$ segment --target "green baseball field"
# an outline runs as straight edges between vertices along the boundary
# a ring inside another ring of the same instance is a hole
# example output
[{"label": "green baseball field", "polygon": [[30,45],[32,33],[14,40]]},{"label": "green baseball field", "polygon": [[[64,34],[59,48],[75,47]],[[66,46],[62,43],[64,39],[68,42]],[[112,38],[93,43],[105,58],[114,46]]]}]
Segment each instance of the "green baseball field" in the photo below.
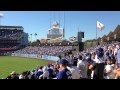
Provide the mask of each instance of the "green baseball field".
[{"label": "green baseball field", "polygon": [[5,78],[13,71],[17,71],[15,72],[20,73],[27,70],[31,70],[36,69],[37,65],[43,66],[49,63],[50,63],[50,61],[37,59],[23,58],[19,57],[5,56],[0,56],[0,80],[1,78]]}]

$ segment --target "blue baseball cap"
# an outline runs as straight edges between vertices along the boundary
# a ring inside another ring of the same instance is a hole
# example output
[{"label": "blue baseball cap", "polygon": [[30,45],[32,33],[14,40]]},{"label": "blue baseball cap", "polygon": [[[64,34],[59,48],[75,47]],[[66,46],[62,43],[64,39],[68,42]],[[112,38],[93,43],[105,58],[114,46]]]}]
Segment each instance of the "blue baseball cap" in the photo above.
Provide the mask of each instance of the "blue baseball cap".
[{"label": "blue baseball cap", "polygon": [[82,60],[82,58],[83,60],[82,55],[79,55],[78,59]]},{"label": "blue baseball cap", "polygon": [[103,52],[104,51],[103,48],[99,48],[97,49],[99,52]]},{"label": "blue baseball cap", "polygon": [[102,57],[104,54],[104,50],[102,48],[98,48],[100,49],[96,49],[99,51],[96,53],[98,57]]},{"label": "blue baseball cap", "polygon": [[61,59],[59,62],[59,64],[63,64],[64,65],[68,64],[68,61],[65,59]]}]

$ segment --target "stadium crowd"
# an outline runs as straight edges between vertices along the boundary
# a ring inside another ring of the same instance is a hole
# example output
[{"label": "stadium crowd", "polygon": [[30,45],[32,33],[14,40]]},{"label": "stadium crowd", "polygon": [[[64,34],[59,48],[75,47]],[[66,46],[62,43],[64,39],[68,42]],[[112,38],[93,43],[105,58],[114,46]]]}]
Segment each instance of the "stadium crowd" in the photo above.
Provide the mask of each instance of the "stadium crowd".
[{"label": "stadium crowd", "polygon": [[34,46],[36,47],[29,46],[25,48],[14,52],[15,53],[28,54],[34,54],[47,55],[56,56],[60,53],[62,53],[66,51],[72,50],[72,46],[44,46],[40,47]]},{"label": "stadium crowd", "polygon": [[9,40],[7,39],[12,40],[16,40],[17,39],[22,35],[23,31],[21,30],[3,30],[5,31],[1,31],[0,34],[0,39],[4,40],[6,39]]},{"label": "stadium crowd", "polygon": [[[61,57],[56,63],[45,65],[47,66],[37,66],[37,68],[33,70],[29,71],[26,71],[20,74],[18,74],[14,71],[11,73],[10,74],[6,79],[119,79],[120,75],[120,43],[113,43],[111,44],[99,45],[83,51],[81,52],[76,53],[72,54],[65,54],[65,56]],[[35,47],[34,52],[32,47],[27,47],[27,48],[17,52],[24,53],[30,53],[26,50],[29,50],[31,54],[32,53],[36,53],[40,50],[44,51],[41,53],[48,52],[48,53],[50,52],[46,50],[50,50],[53,51],[53,50],[54,49],[49,47],[49,49],[45,49],[45,47],[39,48]],[[53,55],[60,50],[63,51],[63,48],[62,48],[57,47],[55,48],[56,52],[53,53]]]},{"label": "stadium crowd", "polygon": [[0,50],[13,50],[17,48],[17,45],[13,45],[15,44],[11,45],[0,45]]}]

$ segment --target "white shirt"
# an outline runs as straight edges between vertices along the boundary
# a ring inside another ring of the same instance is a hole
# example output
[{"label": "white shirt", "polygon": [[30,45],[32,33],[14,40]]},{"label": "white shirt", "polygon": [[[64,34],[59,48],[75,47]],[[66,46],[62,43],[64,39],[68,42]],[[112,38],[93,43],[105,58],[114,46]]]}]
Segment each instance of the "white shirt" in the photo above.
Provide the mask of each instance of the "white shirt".
[{"label": "white shirt", "polygon": [[[113,68],[112,65],[106,65],[105,67],[105,71],[109,71],[114,69]],[[112,72],[106,75],[108,76],[104,77],[107,79],[113,79],[113,75]]]},{"label": "white shirt", "polygon": [[87,68],[85,62],[81,60],[79,60],[77,64],[77,68],[80,70],[80,74],[82,78],[87,78]]},{"label": "white shirt", "polygon": [[44,66],[42,70],[43,70],[43,74],[39,77],[44,76],[42,77],[47,77],[48,79],[49,75],[49,71],[48,71],[46,66]]},{"label": "white shirt", "polygon": [[95,57],[94,61],[97,63],[103,63],[104,61],[102,56],[102,58],[98,58],[98,56],[96,54]]},{"label": "white shirt", "polygon": [[72,79],[80,79],[79,69],[75,66],[71,66],[73,67],[67,67],[67,68],[72,74]]},{"label": "white shirt", "polygon": [[24,79],[23,75],[21,75],[23,74],[19,75],[19,79]]},{"label": "white shirt", "polygon": [[106,71],[112,70],[112,66],[110,65],[106,65],[105,68]]},{"label": "white shirt", "polygon": [[114,51],[114,55],[117,54],[118,48],[115,48]]},{"label": "white shirt", "polygon": [[44,71],[42,69],[38,69],[38,71]]},{"label": "white shirt", "polygon": [[50,72],[47,71],[43,72],[43,77],[47,77],[48,79],[49,75],[49,73]]}]

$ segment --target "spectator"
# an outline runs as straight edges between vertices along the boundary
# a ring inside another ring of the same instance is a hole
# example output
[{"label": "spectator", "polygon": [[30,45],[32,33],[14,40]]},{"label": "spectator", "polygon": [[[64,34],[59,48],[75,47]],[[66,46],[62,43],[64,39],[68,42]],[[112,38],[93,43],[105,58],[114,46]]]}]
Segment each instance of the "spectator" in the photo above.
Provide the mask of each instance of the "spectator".
[{"label": "spectator", "polygon": [[118,44],[117,46],[118,50],[117,55],[117,65],[119,69],[120,67],[120,46]]},{"label": "spectator", "polygon": [[42,67],[43,69],[42,65],[41,68],[40,66],[36,74],[36,77],[39,78],[39,76],[43,74],[43,72]]},{"label": "spectator", "polygon": [[109,59],[108,61],[107,59],[107,65],[105,67],[105,71],[104,69],[105,74],[104,75],[105,79],[113,79],[113,74],[112,71],[113,73],[113,69],[112,65],[109,64],[111,64]]},{"label": "spectator", "polygon": [[47,66],[44,66],[43,69],[43,74],[39,76],[39,80],[40,78],[45,79],[49,79],[49,71],[47,70]]},{"label": "spectator", "polygon": [[11,79],[19,79],[19,78],[15,71],[13,71],[9,74],[11,74]]},{"label": "spectator", "polygon": [[95,59],[96,67],[94,71],[94,74],[93,79],[103,79],[104,71],[104,59],[103,58],[104,52],[102,48],[98,48],[97,51],[96,55],[94,61]]},{"label": "spectator", "polygon": [[71,73],[72,75],[72,79],[80,79],[80,74],[79,70],[76,66],[72,66],[70,63],[67,68]]},{"label": "spectator", "polygon": [[68,61],[64,59],[62,59],[62,61],[61,59],[59,63],[60,65],[59,72],[56,77],[56,78],[53,79],[72,79],[72,77],[71,72],[67,69]]},{"label": "spectator", "polygon": [[80,55],[78,59],[77,68],[79,69],[80,73],[80,78],[83,79],[87,79],[87,66],[85,62],[84,60],[83,62],[83,59],[81,55]]},{"label": "spectator", "polygon": [[55,78],[54,77],[53,67],[52,69],[51,66],[53,66],[49,64],[47,65],[49,74],[49,79]]}]

